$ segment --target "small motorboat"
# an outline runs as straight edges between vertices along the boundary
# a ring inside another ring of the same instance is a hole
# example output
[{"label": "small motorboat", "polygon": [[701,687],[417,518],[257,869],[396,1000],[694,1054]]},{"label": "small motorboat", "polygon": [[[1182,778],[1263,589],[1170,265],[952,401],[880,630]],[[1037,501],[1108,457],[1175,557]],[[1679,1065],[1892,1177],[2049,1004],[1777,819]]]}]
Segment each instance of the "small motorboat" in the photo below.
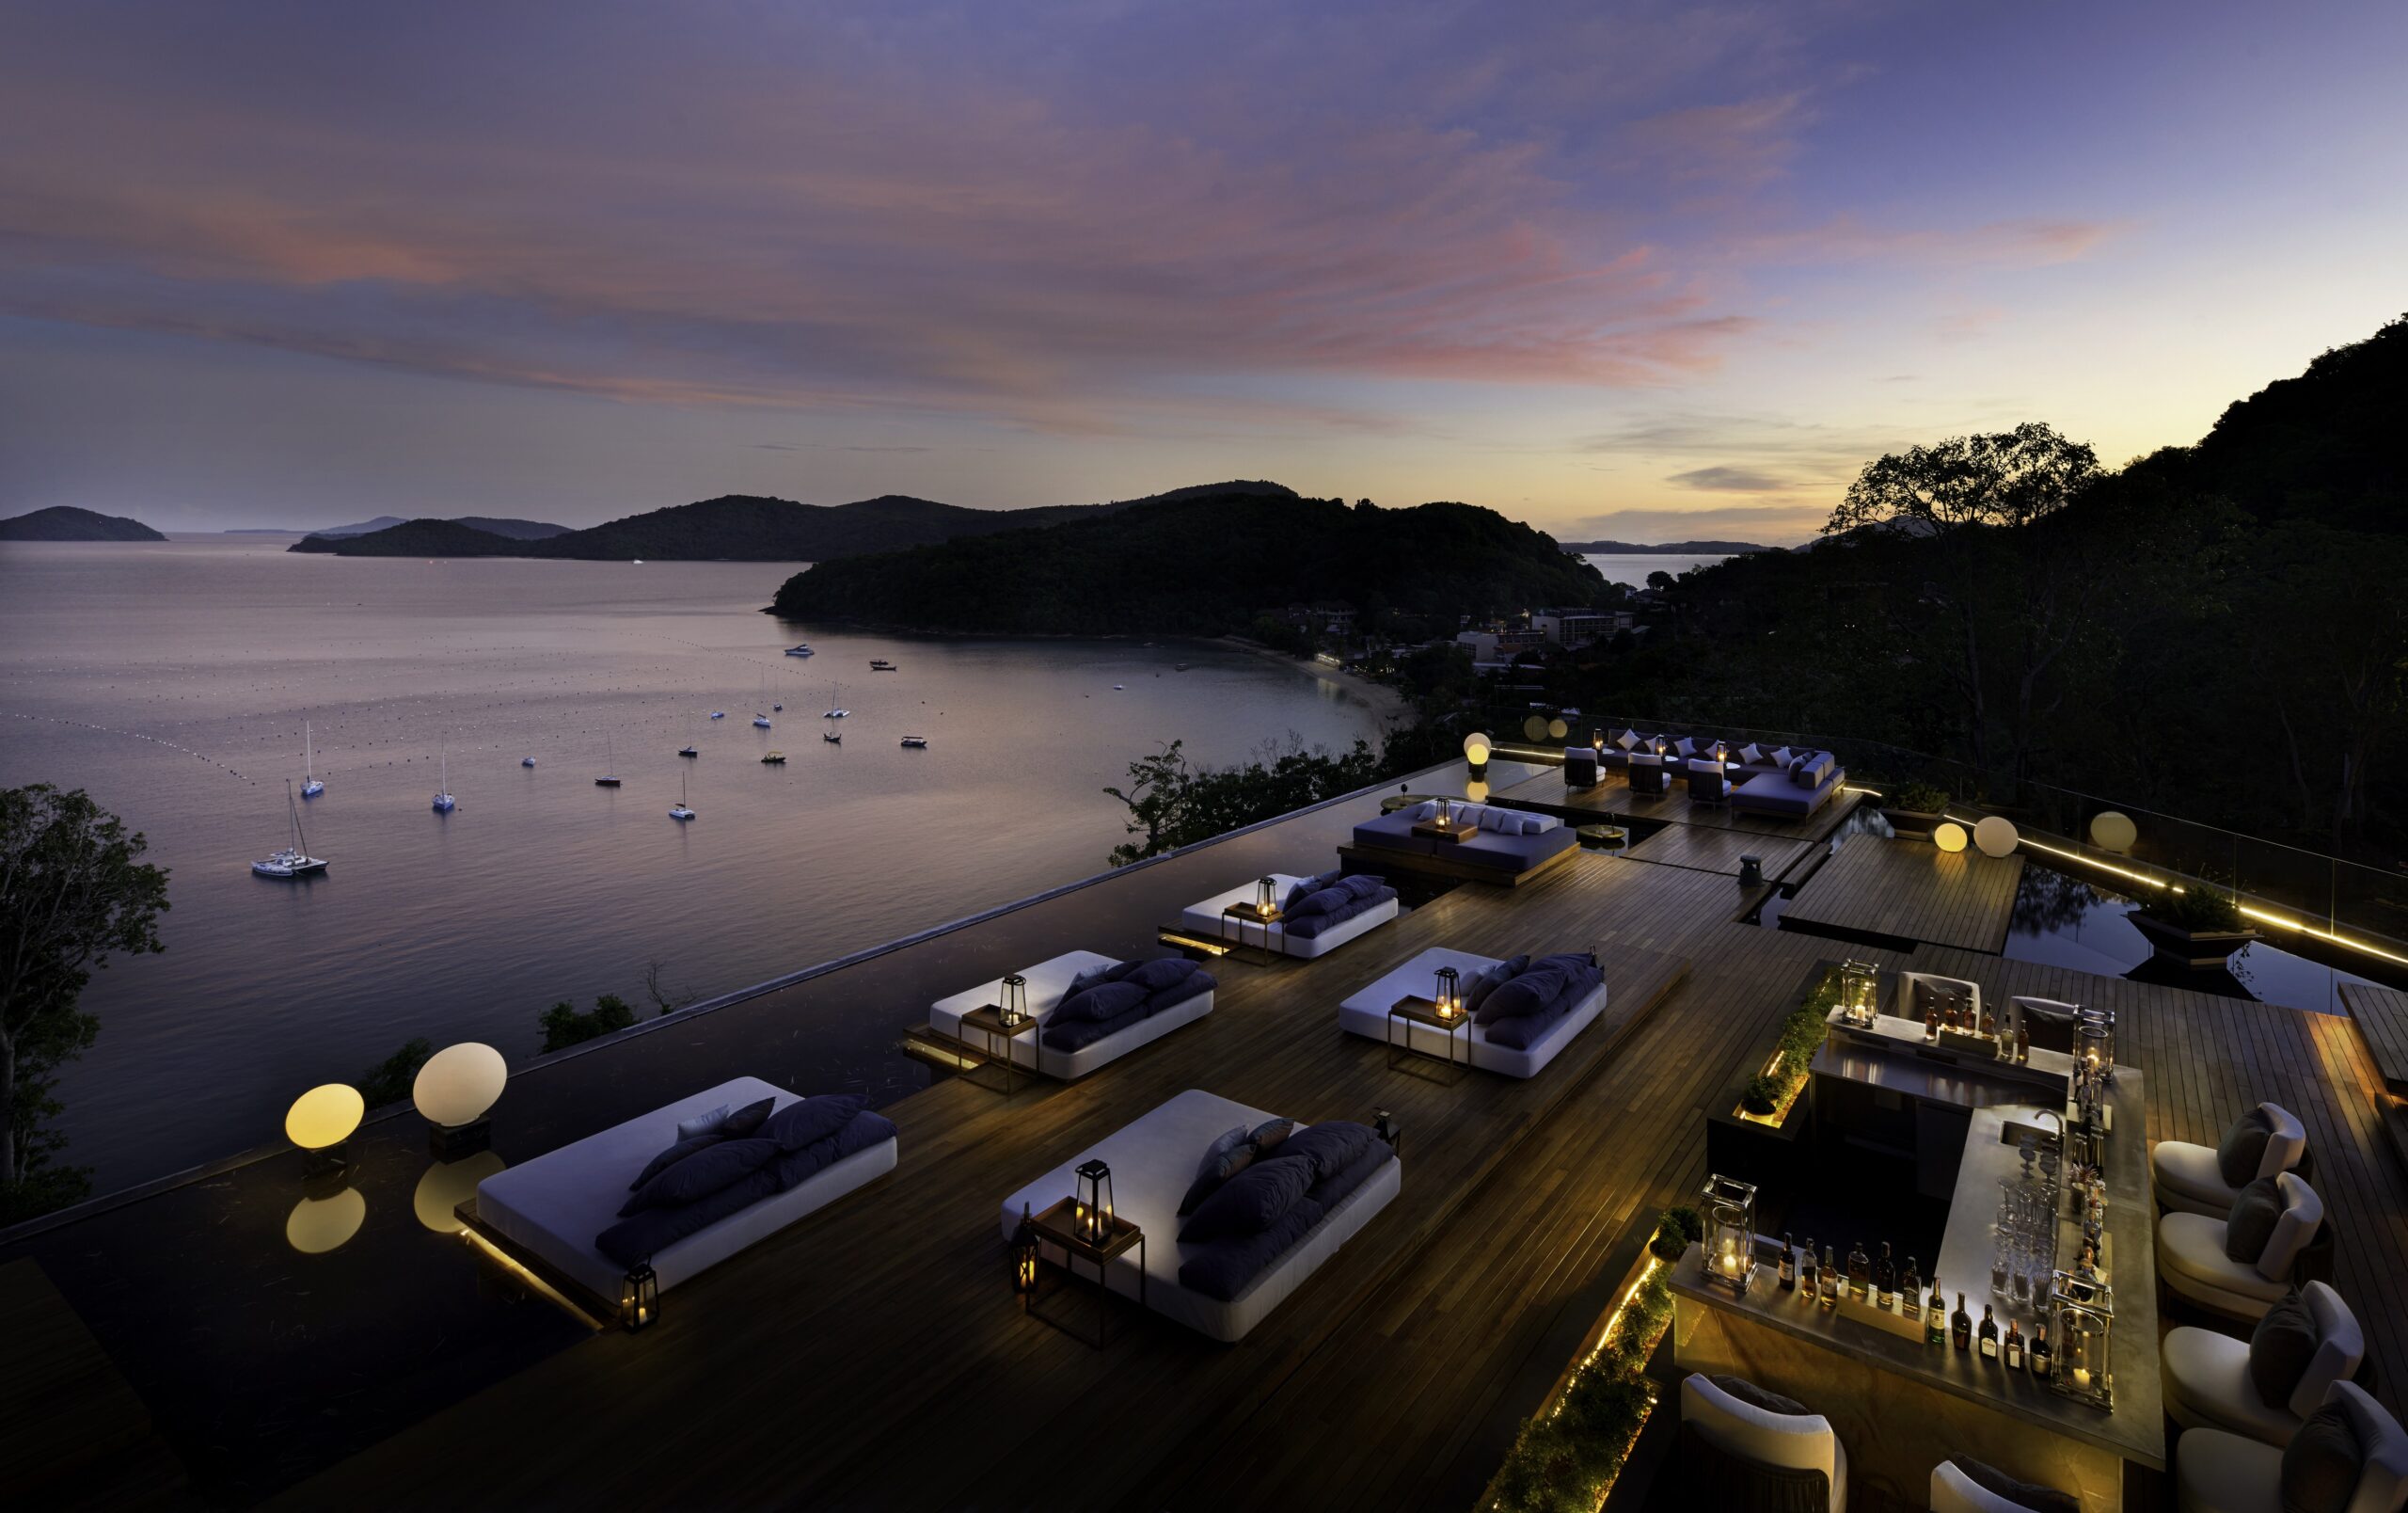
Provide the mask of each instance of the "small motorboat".
[{"label": "small motorboat", "polygon": [[1191,664],[1183,661],[1174,663],[1174,671],[1182,672],[1189,670]]},{"label": "small motorboat", "polygon": [[772,723],[766,713],[756,713],[751,724],[756,728],[765,729],[772,728]]},{"label": "small motorboat", "polygon": [[722,720],[727,717],[724,710],[715,710],[709,715],[709,719],[713,721]]},{"label": "small motorboat", "polygon": [[763,764],[775,765],[782,765],[787,760],[783,751],[771,750],[761,756],[760,760]]},{"label": "small motorboat", "polygon": [[1113,687],[1114,691],[1124,691],[1126,685],[1116,683]]},{"label": "small motorboat", "polygon": [[893,671],[896,670],[895,666],[890,661],[883,659],[873,659],[870,663],[871,671]]},{"label": "small motorboat", "polygon": [[832,729],[823,733],[823,741],[830,743],[841,743],[843,738],[840,732]]},{"label": "small motorboat", "polygon": [[805,644],[800,644],[785,649],[784,655],[789,656],[805,658],[815,655],[814,650]]},{"label": "small motorboat", "polygon": [[927,738],[922,736],[907,736],[901,738],[900,746],[905,749],[927,749],[928,742]]},{"label": "small motorboat", "polygon": [[531,756],[523,756],[521,764],[523,768],[533,769],[536,765],[536,759]]},{"label": "small motorboat", "polygon": [[771,705],[772,712],[782,712],[784,709],[783,702],[776,702]]},{"label": "small motorboat", "polygon": [[678,754],[681,757],[691,758],[698,758],[698,749],[690,744],[679,748]]}]

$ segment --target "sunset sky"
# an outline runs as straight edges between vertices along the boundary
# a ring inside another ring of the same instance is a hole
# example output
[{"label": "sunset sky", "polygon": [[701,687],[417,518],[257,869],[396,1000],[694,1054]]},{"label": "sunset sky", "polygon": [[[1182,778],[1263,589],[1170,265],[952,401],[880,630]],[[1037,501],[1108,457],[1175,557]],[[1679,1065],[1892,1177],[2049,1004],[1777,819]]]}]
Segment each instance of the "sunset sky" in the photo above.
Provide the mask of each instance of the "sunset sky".
[{"label": "sunset sky", "polygon": [[832,502],[892,491],[991,507],[1094,501],[1228,477],[1272,477],[1307,493],[1481,502],[1565,536],[1804,538],[1865,459],[1903,443],[2038,418],[2094,443],[2110,462],[2200,436],[2224,405],[2406,311],[2408,5],[1494,4],[626,5],[0,4],[0,514],[69,502],[174,528],[331,524],[376,514],[514,514],[579,524],[729,491]]}]

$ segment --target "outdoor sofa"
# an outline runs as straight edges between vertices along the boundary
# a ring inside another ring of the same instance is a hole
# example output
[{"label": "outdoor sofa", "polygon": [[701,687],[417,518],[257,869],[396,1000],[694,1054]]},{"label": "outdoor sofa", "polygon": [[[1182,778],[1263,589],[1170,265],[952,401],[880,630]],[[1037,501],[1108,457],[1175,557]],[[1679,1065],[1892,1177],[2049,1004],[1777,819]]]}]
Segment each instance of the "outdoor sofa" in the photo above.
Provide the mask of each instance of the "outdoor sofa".
[{"label": "outdoor sofa", "polygon": [[[1039,1214],[1076,1191],[1076,1168],[1093,1158],[1108,1165],[1115,1214],[1142,1228],[1146,1307],[1223,1343],[1243,1339],[1401,1192],[1401,1164],[1390,1148],[1361,1124],[1295,1125],[1276,1146],[1227,1179],[1249,1188],[1231,1197],[1292,1196],[1284,1206],[1272,1200],[1256,1203],[1252,1217],[1269,1221],[1252,1234],[1220,1233],[1211,1239],[1180,1237],[1204,1211],[1179,1212],[1190,1190],[1205,1184],[1198,1167],[1223,1137],[1288,1123],[1267,1112],[1191,1088],[1006,1197],[1000,1208],[1001,1229],[1008,1244],[1026,1211]],[[1108,1266],[1108,1286],[1127,1298],[1139,1297],[1140,1250],[1131,1250]],[[1310,1170],[1258,1171],[1282,1162],[1309,1161]],[[1048,1247],[1047,1259],[1061,1262],[1062,1252]],[[1302,1190],[1276,1187],[1281,1177]]]},{"label": "outdoor sofa", "polygon": [[1577,833],[1556,818],[1499,806],[1457,803],[1452,811],[1466,838],[1450,841],[1413,835],[1412,826],[1435,816],[1436,801],[1426,801],[1355,825],[1352,843],[1358,852],[1442,861],[1509,881],[1577,848]]},{"label": "outdoor sofa", "polygon": [[1742,781],[1730,791],[1729,804],[1734,813],[1751,813],[1777,819],[1800,820],[1810,817],[1838,791],[1846,775],[1834,756],[1827,752],[1792,751],[1782,747],[1752,761],[1742,754]]},{"label": "outdoor sofa", "polygon": [[[1514,1005],[1534,1012],[1481,1020],[1501,984],[1478,997],[1481,974],[1511,966],[1506,982],[1534,967],[1546,968],[1561,960],[1519,958],[1511,964],[1456,949],[1433,947],[1370,983],[1342,1001],[1338,1011],[1340,1027],[1350,1033],[1446,1058],[1448,1030],[1389,1018],[1389,1011],[1402,997],[1432,995],[1438,967],[1455,968],[1471,1021],[1467,1028],[1451,1031],[1459,1040],[1454,1055],[1476,1068],[1521,1079],[1534,1076],[1603,1012],[1608,998],[1608,986],[1591,963],[1590,975],[1560,974],[1568,990],[1560,995],[1540,993],[1538,1003]],[[1515,998],[1530,995],[1516,989]]]},{"label": "outdoor sofa", "polygon": [[[1026,1007],[1038,1028],[1008,1039],[1008,1053],[1014,1065],[1064,1080],[1076,1079],[1213,1011],[1216,983],[1210,974],[1178,957],[1133,964],[1085,950],[1069,952],[1024,969]],[[1000,1000],[1003,985],[1000,978],[936,1001],[930,1008],[930,1029],[962,1043],[962,1016]],[[967,1043],[974,1050],[1000,1058],[1006,1051],[1003,1037],[974,1033]],[[1146,992],[1133,995],[1122,984],[1133,981]],[[1150,979],[1158,972],[1165,981],[1159,987]],[[1091,990],[1110,989],[1100,1001]]]},{"label": "outdoor sofa", "polygon": [[1259,896],[1259,880],[1246,882],[1182,910],[1180,923],[1200,937],[1254,947],[1302,959],[1316,959],[1399,916],[1398,893],[1381,878],[1364,873],[1343,878],[1335,870],[1309,877],[1288,874],[1270,874],[1280,914],[1269,922],[1228,912],[1231,905],[1253,906]]}]

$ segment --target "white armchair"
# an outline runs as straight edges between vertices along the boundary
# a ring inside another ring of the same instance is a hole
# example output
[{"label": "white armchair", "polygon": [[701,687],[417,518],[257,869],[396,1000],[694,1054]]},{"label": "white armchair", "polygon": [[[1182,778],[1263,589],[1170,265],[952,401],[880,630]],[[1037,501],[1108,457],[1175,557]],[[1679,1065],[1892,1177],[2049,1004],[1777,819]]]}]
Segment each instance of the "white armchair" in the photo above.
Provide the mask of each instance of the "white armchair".
[{"label": "white armchair", "polygon": [[[2283,1451],[2254,1440],[2214,1429],[2194,1427],[2182,1434],[2175,1449],[2175,1476],[2181,1513],[2281,1513]],[[2346,1505],[2347,1513],[2398,1513],[2408,1501],[2408,1432],[2366,1392],[2344,1380],[2328,1387],[2325,1403],[2341,1403],[2364,1458],[2355,1488]]]},{"label": "white armchair", "polygon": [[1682,1424],[1708,1446],[1735,1459],[1776,1471],[1820,1473],[1829,1486],[1829,1513],[1845,1513],[1846,1499],[1846,1457],[1828,1419],[1818,1414],[1780,1413],[1742,1401],[1694,1372],[1684,1378],[1681,1389]]},{"label": "white armchair", "polygon": [[[2162,1208],[2221,1218],[2228,1212],[2240,1189],[2224,1182],[2215,1147],[2164,1139],[2152,1148],[2151,1162],[2157,1200]],[[2256,1107],[2273,1125],[2255,1179],[2299,1168],[2306,1153],[2305,1126],[2293,1114],[2272,1103],[2261,1103]]]},{"label": "white armchair", "polygon": [[2358,1321],[2337,1291],[2321,1282],[2310,1282],[2302,1290],[2303,1300],[2316,1325],[2318,1344],[2306,1370],[2282,1408],[2267,1404],[2250,1377],[2250,1343],[2188,1325],[2169,1330],[2160,1351],[2164,1402],[2168,1414],[2185,1429],[2209,1428],[2244,1436],[2278,1448],[2289,1444],[2302,1422],[2321,1404],[2332,1382],[2350,1379],[2358,1370],[2365,1353],[2365,1338]]},{"label": "white armchair", "polygon": [[2041,1513],[2030,1504],[2018,1501],[1979,1484],[1952,1459],[1936,1464],[1930,1475],[1927,1495],[1931,1513]]},{"label": "white armchair", "polygon": [[2168,1212],[2159,1218],[2158,1260],[2161,1279],[2174,1295],[2208,1311],[2242,1320],[2258,1320],[2288,1291],[2295,1263],[2321,1228],[2324,1210],[2317,1192],[2296,1174],[2286,1171],[2276,1177],[2285,1205],[2267,1244],[2254,1263],[2232,1260],[2226,1253],[2227,1221],[2190,1213]]}]

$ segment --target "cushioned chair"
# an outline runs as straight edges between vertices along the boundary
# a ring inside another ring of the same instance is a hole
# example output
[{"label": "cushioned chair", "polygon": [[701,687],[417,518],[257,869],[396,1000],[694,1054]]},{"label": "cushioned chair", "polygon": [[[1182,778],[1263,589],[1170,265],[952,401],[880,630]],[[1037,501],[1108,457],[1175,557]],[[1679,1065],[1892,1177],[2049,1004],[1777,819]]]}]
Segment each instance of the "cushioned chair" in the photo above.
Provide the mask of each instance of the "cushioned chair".
[{"label": "cushioned chair", "polygon": [[1661,796],[1669,791],[1667,764],[1664,758],[1649,753],[1638,753],[1630,757],[1628,765],[1628,780],[1631,791],[1636,796]]},{"label": "cushioned chair", "polygon": [[1728,776],[1720,761],[1706,758],[1692,760],[1687,763],[1688,796],[1693,804],[1719,804],[1727,803],[1729,794]]},{"label": "cushioned chair", "polygon": [[1951,1459],[1935,1466],[1929,1479],[1927,1500],[1932,1513],[2037,1513],[2035,1503],[2017,1500],[1983,1486]]},{"label": "cushioned chair", "polygon": [[1737,1509],[1774,1501],[1795,1509],[1797,1497],[1764,1494],[1776,1487],[1798,1492],[1807,1478],[1820,1475],[1822,1496],[1810,1504],[1832,1513],[1844,1513],[1846,1502],[1846,1457],[1828,1420],[1820,1414],[1782,1414],[1738,1399],[1700,1374],[1690,1374],[1681,1384],[1681,1431],[1688,1489],[1698,1505]]},{"label": "cushioned chair", "polygon": [[2294,1173],[2284,1172],[2275,1177],[2283,1205],[2269,1239],[2254,1262],[2233,1260],[2227,1255],[2227,1220],[2190,1213],[2167,1212],[2158,1223],[2158,1267],[2161,1280],[2175,1296],[2210,1312],[2242,1320],[2257,1320],[2289,1289],[2297,1264],[2322,1226],[2323,1205],[2316,1191]]},{"label": "cushioned chair", "polygon": [[2030,995],[2010,996],[2003,1029],[2011,1035],[2019,1026],[2024,1029],[2031,1046],[2069,1055],[2073,1052],[2074,1027],[2079,1013],[2079,1005]]},{"label": "cushioned chair", "polygon": [[1960,1003],[1969,1007],[1977,1022],[1981,1010],[1981,992],[1978,984],[1969,980],[1954,979],[1928,973],[1902,972],[1900,998],[1903,1015],[1919,1023],[1925,1022],[1926,1008]]},{"label": "cushioned chair", "polygon": [[[2182,1433],[2175,1448],[2175,1477],[2181,1513],[2282,1513],[2284,1451],[2252,1439],[2216,1429],[2197,1428]],[[2346,1381],[2329,1386],[2324,1403],[2341,1405],[2364,1460],[2345,1505],[2347,1513],[2398,1513],[2408,1501],[2408,1432],[2363,1389]]]},{"label": "cushioned chair", "polygon": [[2303,1421],[2321,1404],[2332,1382],[2353,1378],[2364,1359],[2365,1341],[2359,1323],[2336,1290],[2321,1282],[2307,1282],[2301,1298],[2314,1325],[2316,1339],[2305,1371],[2282,1406],[2270,1405],[2258,1389],[2251,1371],[2252,1343],[2188,1325],[2170,1330],[2162,1343],[2161,1362],[2164,1401],[2168,1414],[2184,1428],[2212,1428],[2247,1436],[2278,1448],[2288,1444]]},{"label": "cushioned chair", "polygon": [[1587,746],[1567,747],[1564,752],[1564,776],[1566,787],[1573,789],[1583,789],[1593,788],[1599,780],[1599,754],[1596,749]]},{"label": "cushioned chair", "polygon": [[[2151,1164],[2157,1200],[2162,1208],[2220,1218],[2228,1214],[2240,1188],[2224,1181],[2216,1147],[2162,1139],[2151,1151]],[[2263,1115],[2272,1126],[2262,1155],[2250,1180],[2299,1169],[2307,1152],[2304,1126],[2293,1114],[2271,1103],[2260,1103],[2253,1112]]]}]

